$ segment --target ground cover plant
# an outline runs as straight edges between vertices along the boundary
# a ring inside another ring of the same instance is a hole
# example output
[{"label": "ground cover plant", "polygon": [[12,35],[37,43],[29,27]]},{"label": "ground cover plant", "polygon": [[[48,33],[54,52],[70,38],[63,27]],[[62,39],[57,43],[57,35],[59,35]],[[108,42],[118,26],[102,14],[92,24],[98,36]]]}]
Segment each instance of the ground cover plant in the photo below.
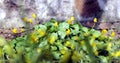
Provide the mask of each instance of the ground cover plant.
[{"label": "ground cover plant", "polygon": [[[35,26],[33,31],[26,31],[26,35],[20,37],[16,37],[16,38],[7,42],[6,42],[4,38],[1,37],[0,40],[1,44],[0,45],[0,63],[39,63],[110,63],[115,62],[114,60],[118,61],[118,63],[119,63],[120,53],[120,40],[115,40],[115,35],[116,35],[114,31],[111,31],[111,34],[107,36],[108,30],[104,29],[101,31],[96,30],[92,28],[88,28],[83,26],[79,23],[74,23],[72,22],[76,19],[73,17],[71,17],[71,18],[63,22],[58,21],[52,18],[51,20],[43,24],[40,24]],[[17,29],[13,28],[13,33],[17,34]],[[96,18],[93,20],[95,24],[97,22],[97,18]],[[26,18],[22,20],[26,21],[28,23]],[[32,19],[28,22],[32,23]],[[22,31],[28,30],[26,29],[22,29]],[[36,20],[36,16],[34,15],[33,16]]]}]

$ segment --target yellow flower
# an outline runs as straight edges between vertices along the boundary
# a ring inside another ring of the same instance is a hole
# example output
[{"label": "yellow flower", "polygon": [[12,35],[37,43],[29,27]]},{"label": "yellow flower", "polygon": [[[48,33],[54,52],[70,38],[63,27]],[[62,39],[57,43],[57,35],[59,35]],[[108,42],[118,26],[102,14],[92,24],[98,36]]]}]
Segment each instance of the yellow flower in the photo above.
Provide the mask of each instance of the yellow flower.
[{"label": "yellow flower", "polygon": [[94,53],[97,57],[98,55],[98,51],[95,51]]},{"label": "yellow flower", "polygon": [[60,63],[68,63],[69,59],[71,55],[71,53],[67,51],[66,50],[65,54],[61,55],[61,59]]},{"label": "yellow flower", "polygon": [[32,16],[35,20],[37,17],[38,16],[34,13],[33,12]]},{"label": "yellow flower", "polygon": [[97,18],[94,18],[94,22],[96,23],[97,22]]},{"label": "yellow flower", "polygon": [[20,31],[23,32],[26,30],[22,28],[21,29]]},{"label": "yellow flower", "polygon": [[28,20],[27,16],[26,18],[25,16],[23,19],[24,22],[27,22]]},{"label": "yellow flower", "polygon": [[17,28],[15,28],[11,31],[14,33],[18,33],[18,32]]},{"label": "yellow flower", "polygon": [[56,39],[55,36],[50,36],[49,41],[50,44],[53,44],[54,43]]},{"label": "yellow flower", "polygon": [[55,22],[54,25],[56,27],[58,27],[58,22]]},{"label": "yellow flower", "polygon": [[31,35],[31,38],[33,42],[37,43],[38,42],[38,38],[36,36],[34,31]]},{"label": "yellow flower", "polygon": [[85,41],[81,41],[80,43],[83,47],[85,45]]},{"label": "yellow flower", "polygon": [[75,48],[74,44],[72,44],[71,47],[72,50],[76,49]]},{"label": "yellow flower", "polygon": [[97,38],[97,35],[94,34],[92,37],[93,39]]},{"label": "yellow flower", "polygon": [[97,46],[96,43],[92,43],[92,46],[93,48]]},{"label": "yellow flower", "polygon": [[112,33],[111,33],[112,38],[113,37],[117,34],[113,31]]},{"label": "yellow flower", "polygon": [[37,43],[38,42],[38,38],[34,36],[32,38],[35,43]]},{"label": "yellow flower", "polygon": [[74,22],[70,19],[68,19],[68,24],[72,24]]},{"label": "yellow flower", "polygon": [[107,32],[106,28],[105,30],[104,28],[102,31],[102,34],[106,34]]},{"label": "yellow flower", "polygon": [[117,52],[116,52],[115,56],[118,57],[120,57],[120,50]]},{"label": "yellow flower", "polygon": [[66,32],[67,35],[71,34],[70,33],[70,29],[67,29]]},{"label": "yellow flower", "polygon": [[73,16],[71,16],[70,20],[73,21],[75,20],[75,17]]},{"label": "yellow flower", "polygon": [[32,25],[33,22],[32,17],[31,19],[30,17],[29,21]]},{"label": "yellow flower", "polygon": [[37,52],[39,53],[43,50],[41,48],[37,48]]},{"label": "yellow flower", "polygon": [[73,36],[73,40],[79,40],[79,37],[77,36]]},{"label": "yellow flower", "polygon": [[46,32],[44,30],[40,29],[38,31],[41,37],[45,36]]},{"label": "yellow flower", "polygon": [[116,53],[111,53],[111,57],[112,55],[114,58],[115,54]]},{"label": "yellow flower", "polygon": [[64,50],[59,51],[62,53],[60,54],[65,54],[66,51]]},{"label": "yellow flower", "polygon": [[66,41],[65,46],[69,46],[70,45],[70,41]]},{"label": "yellow flower", "polygon": [[76,61],[80,61],[81,57],[80,53],[78,51],[74,51],[72,56],[72,60],[78,62]]},{"label": "yellow flower", "polygon": [[85,35],[86,37],[90,35],[89,34],[91,33],[88,32],[84,33],[84,37]]},{"label": "yellow flower", "polygon": [[64,48],[60,50],[61,54],[65,54],[67,50],[67,48],[65,46]]}]

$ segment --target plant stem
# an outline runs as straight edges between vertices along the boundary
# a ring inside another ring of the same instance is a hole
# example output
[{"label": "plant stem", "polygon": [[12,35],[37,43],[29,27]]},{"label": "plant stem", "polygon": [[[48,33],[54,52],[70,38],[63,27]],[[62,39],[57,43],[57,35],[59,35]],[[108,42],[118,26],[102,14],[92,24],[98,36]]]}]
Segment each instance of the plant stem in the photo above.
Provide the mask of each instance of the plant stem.
[{"label": "plant stem", "polygon": [[94,23],[92,27],[92,30],[94,28],[96,23]]},{"label": "plant stem", "polygon": [[89,54],[91,61],[91,63],[97,63],[95,56],[93,52],[93,49],[91,45],[90,44],[88,37],[86,37],[85,41],[86,39],[85,44],[87,48],[87,50]]}]

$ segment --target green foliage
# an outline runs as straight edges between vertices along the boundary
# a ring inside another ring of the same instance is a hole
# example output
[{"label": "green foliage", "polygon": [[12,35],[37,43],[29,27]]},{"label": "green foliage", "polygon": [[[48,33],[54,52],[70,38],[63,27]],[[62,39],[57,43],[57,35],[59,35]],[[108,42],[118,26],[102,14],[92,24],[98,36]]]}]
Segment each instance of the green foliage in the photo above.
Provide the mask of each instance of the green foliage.
[{"label": "green foliage", "polygon": [[[13,61],[14,59],[14,63],[57,63],[55,62],[62,63],[67,63],[71,62],[76,63],[88,63],[92,62],[97,63],[107,63],[111,61],[111,59],[115,58],[119,58],[119,55],[118,57],[114,56],[111,56],[111,52],[112,53],[116,51],[117,52],[119,48],[120,42],[115,42],[115,40],[109,38],[113,38],[115,37],[106,36],[101,33],[101,32],[94,29],[92,29],[85,27],[78,23],[73,24],[69,24],[66,22],[58,22],[58,26],[55,26],[55,24],[57,21],[55,19],[51,19],[50,21],[43,24],[37,25],[34,28],[33,32],[30,33],[30,34],[20,37],[18,37],[7,43],[2,39],[4,38],[0,38],[0,40],[2,43],[0,50],[0,55],[2,55],[2,54],[6,56],[8,61],[12,59]],[[68,36],[66,33],[67,29],[70,29],[70,33]],[[106,53],[100,53],[102,52],[108,52]],[[0,60],[5,60],[5,59],[0,58],[2,59]],[[110,44],[111,42],[112,44],[112,45]]]}]

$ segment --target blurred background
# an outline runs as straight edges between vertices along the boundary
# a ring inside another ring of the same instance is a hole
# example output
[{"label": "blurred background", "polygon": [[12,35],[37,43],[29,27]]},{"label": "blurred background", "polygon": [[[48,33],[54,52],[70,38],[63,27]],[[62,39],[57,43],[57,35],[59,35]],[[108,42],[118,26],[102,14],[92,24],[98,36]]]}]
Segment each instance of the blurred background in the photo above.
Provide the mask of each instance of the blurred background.
[{"label": "blurred background", "polygon": [[80,22],[84,25],[90,27],[92,26],[92,22],[95,17],[99,19],[99,21],[96,26],[97,29],[115,29],[119,34],[120,24],[120,6],[120,0],[0,0],[0,29],[10,29],[15,27],[17,28],[26,26],[25,25],[22,19],[22,18],[27,17],[27,18],[31,18],[33,13],[35,13],[37,16],[37,20],[33,20],[33,24],[30,26],[33,26],[39,23],[44,23],[52,18],[54,18],[61,21],[65,21],[66,20],[72,16],[75,16],[76,20],[76,21]]}]

